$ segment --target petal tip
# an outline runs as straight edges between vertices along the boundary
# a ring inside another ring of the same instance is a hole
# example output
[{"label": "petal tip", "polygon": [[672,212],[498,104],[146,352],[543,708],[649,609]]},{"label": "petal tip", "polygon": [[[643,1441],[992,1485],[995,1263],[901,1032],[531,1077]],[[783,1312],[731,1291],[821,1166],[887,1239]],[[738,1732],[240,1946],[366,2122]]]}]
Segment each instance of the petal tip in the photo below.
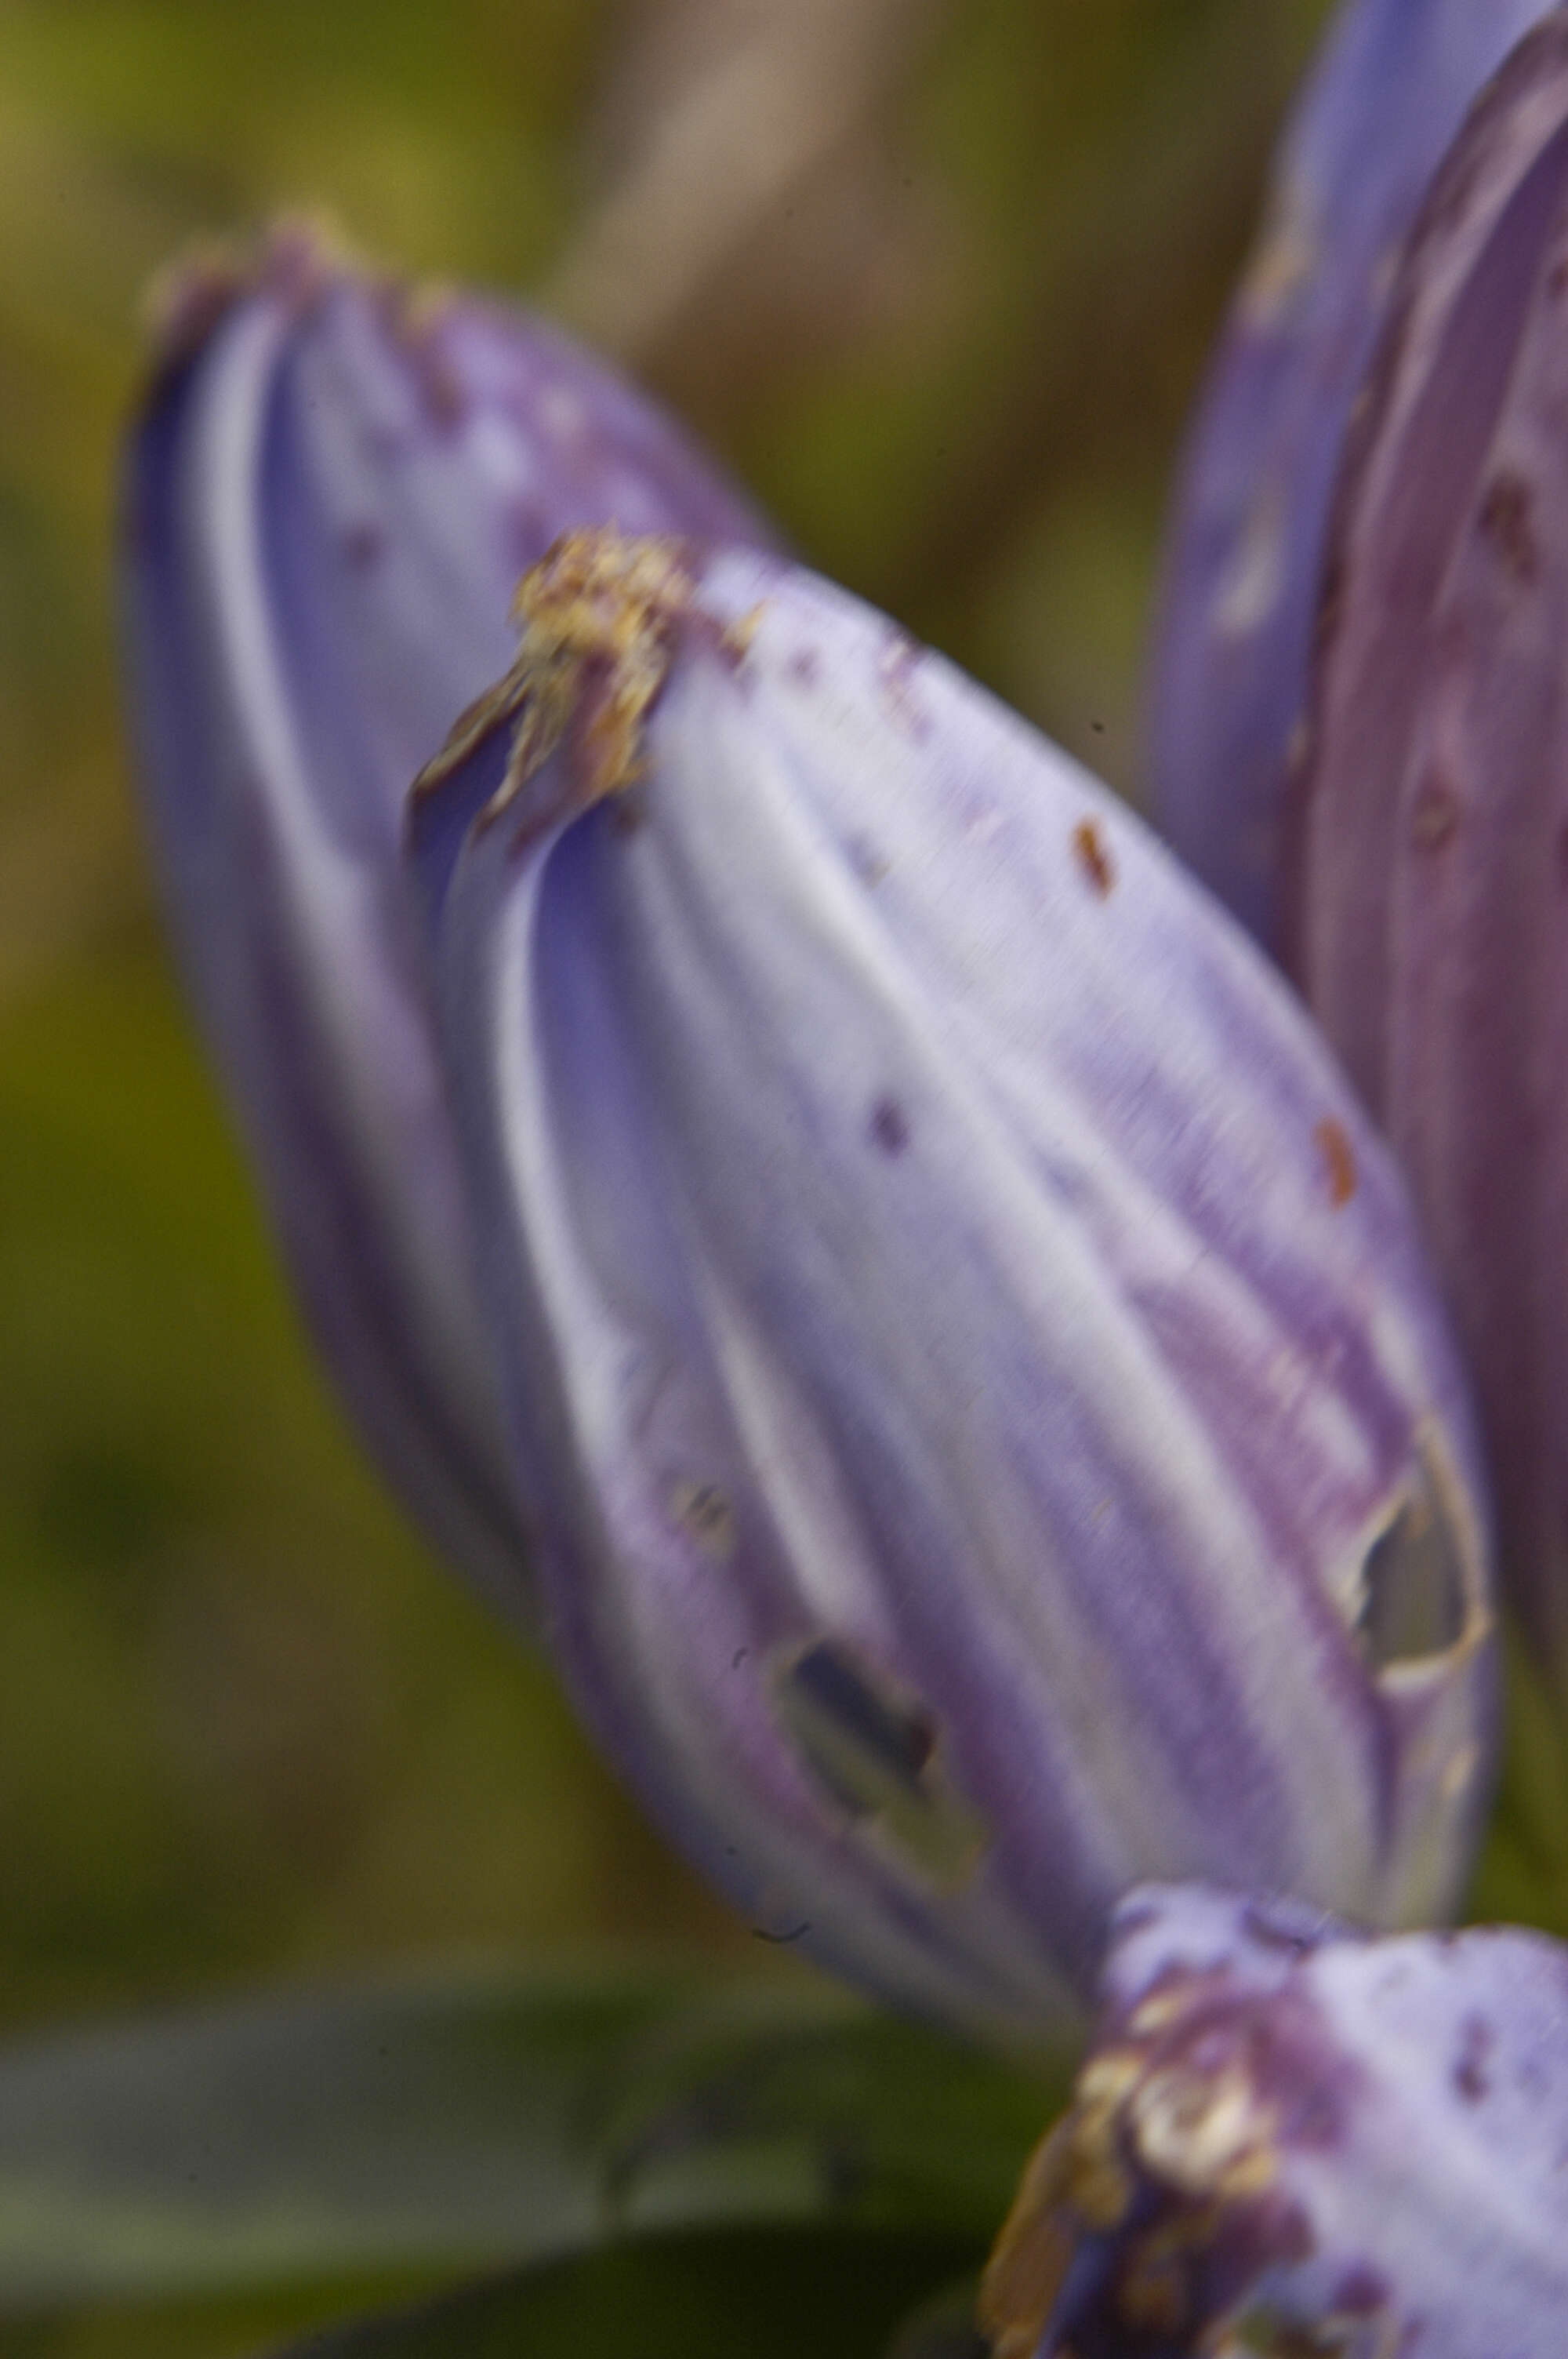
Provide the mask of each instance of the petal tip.
[{"label": "petal tip", "polygon": [[254,239],[201,236],[157,270],[145,292],[141,307],[143,324],[152,353],[154,379],[160,379],[196,357],[237,303],[265,294],[295,311],[302,311],[352,265],[352,249],[335,222],[327,214],[302,212],[279,215]]},{"label": "petal tip", "polygon": [[[728,624],[698,607],[695,545],[681,535],[628,536],[608,526],[565,531],[520,582],[512,605],[521,644],[509,672],[460,717],[440,751],[416,777],[406,807],[406,841],[416,857],[434,837],[452,838],[454,810],[461,809],[463,834],[513,816],[519,844],[636,786],[646,773],[645,727],[666,681],[682,627],[696,621],[719,654],[738,664],[759,627],[758,607]],[[564,744],[568,758],[540,802],[528,790]],[[493,782],[498,735],[511,731],[499,779]]]}]

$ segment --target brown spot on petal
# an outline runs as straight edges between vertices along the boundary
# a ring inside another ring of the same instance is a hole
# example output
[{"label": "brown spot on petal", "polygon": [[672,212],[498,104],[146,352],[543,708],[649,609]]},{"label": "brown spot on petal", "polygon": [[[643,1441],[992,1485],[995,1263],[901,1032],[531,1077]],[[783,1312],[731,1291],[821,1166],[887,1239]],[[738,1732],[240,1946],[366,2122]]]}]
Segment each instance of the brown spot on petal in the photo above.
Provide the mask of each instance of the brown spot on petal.
[{"label": "brown spot on petal", "polygon": [[347,527],[342,536],[341,547],[344,559],[355,571],[367,571],[375,564],[384,551],[384,536],[380,527],[373,521],[365,521]]},{"label": "brown spot on petal", "polygon": [[863,836],[857,835],[848,839],[845,849],[854,872],[860,882],[872,888],[881,884],[891,872],[891,864],[871,841]]},{"label": "brown spot on petal", "polygon": [[1533,495],[1528,481],[1515,471],[1503,469],[1495,475],[1485,492],[1477,519],[1478,528],[1492,548],[1503,568],[1515,582],[1524,586],[1533,582],[1539,571],[1540,555],[1533,522]]},{"label": "brown spot on petal", "polygon": [[907,1116],[897,1100],[889,1095],[880,1097],[872,1107],[870,1127],[874,1143],[890,1158],[895,1158],[903,1153],[909,1142],[910,1129]]},{"label": "brown spot on petal", "polygon": [[1098,822],[1092,819],[1084,819],[1074,827],[1071,839],[1073,851],[1081,871],[1098,897],[1108,897],[1115,883],[1115,867]]},{"label": "brown spot on petal", "polygon": [[1492,2028],[1484,2017],[1473,2014],[1466,2017],[1462,2027],[1460,2050],[1453,2068],[1453,2082],[1457,2093],[1465,2103],[1478,2104],[1490,2092],[1490,2075],[1487,2067],[1494,2038]]},{"label": "brown spot on petal", "polygon": [[1348,1203],[1356,1192],[1357,1175],[1353,1147],[1346,1127],[1334,1117],[1325,1117],[1314,1125],[1314,1138],[1323,1160],[1328,1182],[1331,1204],[1339,1209]]},{"label": "brown spot on petal", "polygon": [[1452,787],[1440,774],[1424,779],[1414,799],[1410,824],[1411,842],[1421,851],[1433,853],[1442,849],[1454,837],[1459,823],[1459,801]]}]

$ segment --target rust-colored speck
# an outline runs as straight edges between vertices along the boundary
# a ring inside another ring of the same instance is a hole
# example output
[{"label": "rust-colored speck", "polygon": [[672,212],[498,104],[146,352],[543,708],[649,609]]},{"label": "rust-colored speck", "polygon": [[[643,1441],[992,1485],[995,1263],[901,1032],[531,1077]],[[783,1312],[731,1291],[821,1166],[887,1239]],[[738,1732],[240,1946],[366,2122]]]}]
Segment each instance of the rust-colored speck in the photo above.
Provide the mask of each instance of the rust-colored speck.
[{"label": "rust-colored speck", "polygon": [[1357,1174],[1353,1147],[1347,1132],[1337,1119],[1326,1116],[1314,1125],[1314,1137],[1322,1158],[1327,1176],[1331,1203],[1336,1208],[1344,1206],[1354,1197],[1357,1184]]},{"label": "rust-colored speck", "polygon": [[1417,850],[1431,853],[1443,849],[1454,836],[1459,823],[1459,801],[1452,787],[1442,777],[1433,776],[1423,782],[1416,797],[1411,813],[1411,836]]},{"label": "rust-colored speck", "polygon": [[1115,867],[1098,822],[1092,819],[1084,819],[1074,827],[1071,839],[1073,851],[1082,872],[1094,891],[1101,898],[1108,897],[1115,884]]},{"label": "rust-colored speck", "polygon": [[1533,516],[1534,499],[1530,484],[1519,472],[1500,469],[1486,489],[1478,516],[1478,527],[1509,576],[1521,586],[1533,582],[1539,573],[1540,558]]}]

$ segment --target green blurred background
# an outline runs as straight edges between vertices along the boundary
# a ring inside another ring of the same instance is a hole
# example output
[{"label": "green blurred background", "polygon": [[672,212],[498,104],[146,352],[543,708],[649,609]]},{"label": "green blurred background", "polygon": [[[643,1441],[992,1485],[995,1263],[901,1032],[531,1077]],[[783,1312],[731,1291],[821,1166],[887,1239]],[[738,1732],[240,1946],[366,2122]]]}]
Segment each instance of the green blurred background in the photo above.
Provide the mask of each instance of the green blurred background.
[{"label": "green blurred background", "polygon": [[[760,1963],[759,1945],[668,1859],[588,1754],[543,1672],[433,1562],[379,1495],[310,1363],[171,976],[136,824],[116,704],[111,546],[116,438],[138,381],[137,295],[150,270],[191,234],[249,226],[280,204],[326,206],[362,245],[425,272],[527,294],[622,356],[725,451],[806,555],[945,648],[1124,788],[1136,789],[1136,679],[1164,481],[1217,312],[1249,234],[1269,141],[1325,9],[1314,0],[0,0],[0,2031],[102,2010],[432,1957],[660,1940]],[[114,2320],[0,2335],[5,2353],[237,2348],[253,2325]]]}]

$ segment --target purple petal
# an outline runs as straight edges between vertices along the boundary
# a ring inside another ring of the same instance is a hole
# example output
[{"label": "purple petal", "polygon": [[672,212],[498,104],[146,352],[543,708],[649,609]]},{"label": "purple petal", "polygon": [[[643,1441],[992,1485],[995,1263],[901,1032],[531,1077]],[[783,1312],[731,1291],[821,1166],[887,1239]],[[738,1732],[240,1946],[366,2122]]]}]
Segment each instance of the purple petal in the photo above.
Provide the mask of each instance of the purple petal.
[{"label": "purple petal", "polygon": [[984,2302],[1000,2359],[1191,2359],[1219,2350],[1334,2353],[1351,2359],[1557,2359],[1568,2309],[1568,1951],[1536,1934],[1497,1929],[1372,1940],[1315,1912],[1202,1889],[1152,1888],[1129,1896],[1113,1930],[1100,2025],[1070,2114],[1038,2154],[988,2274]]},{"label": "purple petal", "polygon": [[1096,783],[957,673],[838,591],[764,558],[581,535],[524,584],[522,663],[415,792],[412,842],[432,915],[443,1024],[526,1493],[538,1502],[547,1633],[588,1717],[645,1799],[767,1932],[795,1934],[902,1999],[1037,2038],[1090,1985],[1114,1897],[1160,1866],[1286,1886],[1388,1923],[1444,1910],[1465,1868],[1491,1742],[1484,1519],[1460,1385],[1391,1168],[1287,992],[1151,839]]},{"label": "purple petal", "polygon": [[616,516],[746,537],[761,530],[751,512],[642,399],[537,322],[466,299],[429,298],[357,270],[309,234],[286,229],[238,271],[199,266],[175,281],[168,353],[129,449],[125,495],[124,628],[145,791],[188,978],[240,1115],[288,1264],[319,1343],[373,1455],[438,1543],[506,1603],[528,1611],[527,1543],[471,1273],[468,1217],[430,1017],[423,947],[398,861],[400,810],[408,778],[508,654],[511,584],[564,527]]},{"label": "purple petal", "polygon": [[1505,1579],[1536,1649],[1562,1680],[1568,1669],[1568,1258],[1563,1248],[1568,1116],[1556,1075],[1568,1014],[1567,837],[1568,455],[1568,16],[1560,10],[1516,55],[1448,158],[1401,273],[1392,321],[1344,486],[1309,747],[1286,889],[1292,960],[1312,1005],[1393,1141],[1409,1173],[1474,1371],[1500,1501]]},{"label": "purple petal", "polygon": [[1538,0],[1347,0],[1282,143],[1262,237],[1227,326],[1192,432],[1171,524],[1153,654],[1151,720],[1152,794],[1157,820],[1183,857],[1262,941],[1276,939],[1281,832],[1295,735],[1303,714],[1331,495],[1357,394],[1389,304],[1394,260],[1433,174],[1471,102],[1519,38],[1546,13]]}]

